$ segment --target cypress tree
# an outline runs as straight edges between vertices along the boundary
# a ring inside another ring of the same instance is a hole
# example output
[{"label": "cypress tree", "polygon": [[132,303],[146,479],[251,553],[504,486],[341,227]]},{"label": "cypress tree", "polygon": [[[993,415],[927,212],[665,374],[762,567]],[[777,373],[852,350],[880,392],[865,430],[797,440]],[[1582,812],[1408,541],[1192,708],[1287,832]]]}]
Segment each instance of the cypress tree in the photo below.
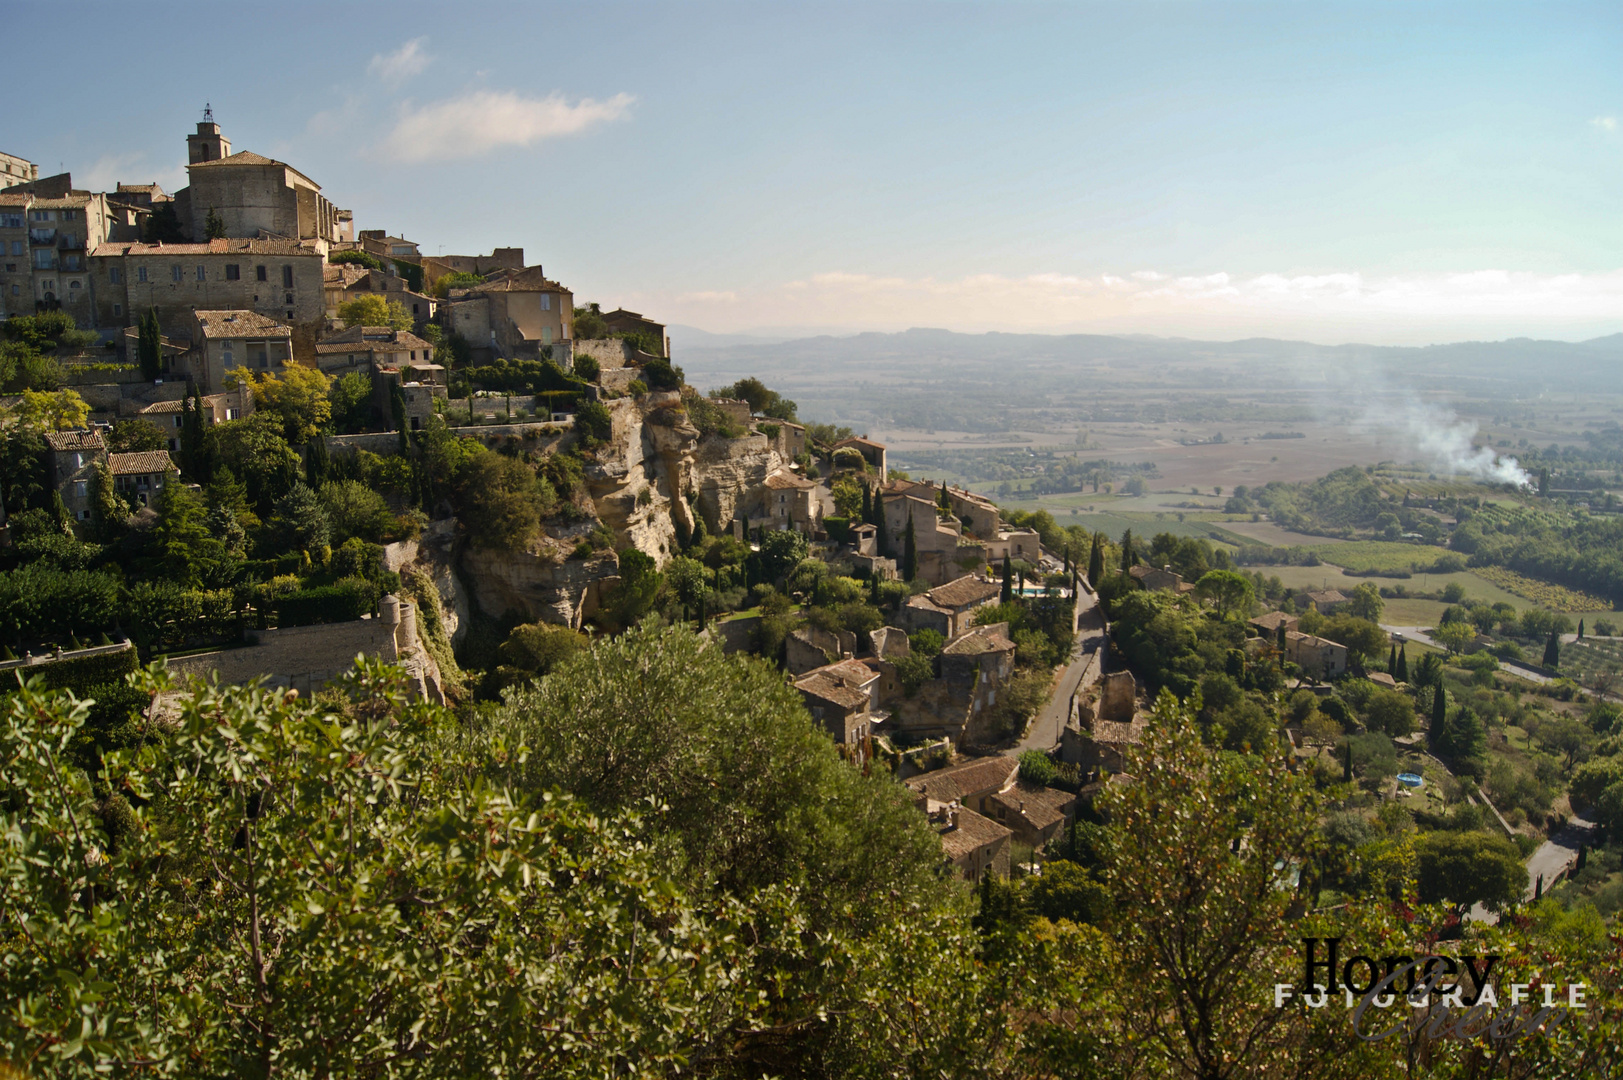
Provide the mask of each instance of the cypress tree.
[{"label": "cypress tree", "polygon": [[409,452],[410,447],[407,426],[407,402],[401,382],[395,381],[390,388],[390,401],[392,418],[398,434],[399,452],[403,456]]},{"label": "cypress tree", "polygon": [[699,544],[707,536],[705,521],[701,512],[693,512],[694,524],[690,544],[695,545]]},{"label": "cypress tree", "polygon": [[154,309],[149,309],[148,313],[139,320],[137,345],[138,363],[143,379],[150,382],[160,378],[162,361],[161,346],[161,329]]},{"label": "cypress tree", "polygon": [[1124,533],[1122,541],[1121,570],[1126,573],[1134,564],[1131,529],[1127,529]]},{"label": "cypress tree", "polygon": [[1583,619],[1580,619],[1577,630],[1577,634],[1576,637],[1578,641],[1583,641],[1585,630],[1585,624]]},{"label": "cypress tree", "polygon": [[880,578],[878,572],[876,571],[870,575],[870,588],[869,593],[870,603],[876,608],[881,607]]},{"label": "cypress tree", "polygon": [[862,488],[863,495],[861,513],[861,521],[867,524],[874,524],[872,490],[870,485],[863,483]]},{"label": "cypress tree", "polygon": [[1104,562],[1103,533],[1095,533],[1091,547],[1087,576],[1090,586],[1097,589],[1102,578]]},{"label": "cypress tree", "polygon": [[1440,676],[1434,688],[1431,723],[1432,727],[1432,738],[1434,742],[1438,740],[1442,732],[1446,731],[1447,721],[1447,697]]},{"label": "cypress tree", "polygon": [[1408,667],[1406,657],[1406,643],[1399,649],[1396,672],[1393,674],[1397,681],[1402,682],[1408,682]]},{"label": "cypress tree", "polygon": [[193,383],[182,403],[182,426],[180,442],[183,468],[188,479],[201,484],[209,482],[211,470],[205,450],[205,433],[202,413],[203,405],[200,392]]},{"label": "cypress tree", "polygon": [[1395,673],[1397,665],[1397,645],[1393,644],[1390,651],[1387,672],[1393,674],[1395,679]]},{"label": "cypress tree", "polygon": [[1344,781],[1350,783],[1353,778],[1352,755],[1352,745],[1350,739],[1345,743],[1344,776]]},{"label": "cypress tree", "polygon": [[1012,573],[1010,559],[1006,552],[1002,567],[1000,604],[1009,604],[1012,600]]},{"label": "cypress tree", "polygon": [[318,492],[327,479],[330,468],[330,457],[324,434],[318,433],[306,445],[305,461],[307,486]]},{"label": "cypress tree", "polygon": [[1546,643],[1543,658],[1543,667],[1553,671],[1559,668],[1559,659],[1560,645],[1558,635],[1551,630]]},{"label": "cypress tree", "polygon": [[1281,622],[1277,628],[1276,639],[1277,648],[1283,653],[1285,651],[1287,643],[1287,630],[1285,622]]},{"label": "cypress tree", "polygon": [[914,520],[910,511],[908,519],[905,536],[903,565],[905,580],[910,581],[914,580],[917,574],[917,555]]}]

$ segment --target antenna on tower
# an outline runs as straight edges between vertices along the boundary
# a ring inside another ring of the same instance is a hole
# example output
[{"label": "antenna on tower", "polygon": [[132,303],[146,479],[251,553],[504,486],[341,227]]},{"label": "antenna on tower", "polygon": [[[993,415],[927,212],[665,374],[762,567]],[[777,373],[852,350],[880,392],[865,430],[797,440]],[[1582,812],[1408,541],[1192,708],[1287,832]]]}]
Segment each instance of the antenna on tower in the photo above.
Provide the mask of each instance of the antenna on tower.
[{"label": "antenna on tower", "polygon": [[203,113],[203,121],[206,123],[212,123],[214,120],[210,103],[206,103],[204,112]]}]

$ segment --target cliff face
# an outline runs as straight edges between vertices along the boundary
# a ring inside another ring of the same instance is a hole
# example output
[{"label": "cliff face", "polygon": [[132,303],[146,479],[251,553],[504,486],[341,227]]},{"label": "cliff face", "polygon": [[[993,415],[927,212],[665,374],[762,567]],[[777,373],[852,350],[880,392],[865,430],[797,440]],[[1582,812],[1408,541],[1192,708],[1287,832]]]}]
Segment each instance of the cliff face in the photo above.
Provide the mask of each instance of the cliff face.
[{"label": "cliff face", "polygon": [[[705,438],[689,423],[676,391],[608,401],[613,423],[612,435],[584,471],[596,518],[616,534],[616,550],[635,547],[663,566],[678,551],[677,522],[690,532],[694,523],[684,492],[693,491],[709,532],[728,525],[738,510],[758,498],[766,475],[783,463],[767,439],[759,434],[735,440]],[[459,594],[464,585],[484,613],[496,617],[512,611],[526,621],[542,621],[577,626],[597,609],[604,595],[618,582],[616,560],[606,554],[585,561],[569,557],[579,540],[593,529],[594,521],[550,528],[524,552],[510,552],[463,545],[455,559],[456,571],[434,572],[449,618],[453,611],[466,624],[469,598]]]}]

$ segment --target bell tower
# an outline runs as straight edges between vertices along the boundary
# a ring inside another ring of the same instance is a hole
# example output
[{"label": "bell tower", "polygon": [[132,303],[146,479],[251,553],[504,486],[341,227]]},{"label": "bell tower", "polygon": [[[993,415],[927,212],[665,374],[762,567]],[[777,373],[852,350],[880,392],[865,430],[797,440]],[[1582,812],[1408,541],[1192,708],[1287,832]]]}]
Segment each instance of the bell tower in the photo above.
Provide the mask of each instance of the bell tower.
[{"label": "bell tower", "polygon": [[220,159],[231,155],[231,144],[221,133],[220,127],[214,120],[211,107],[206,104],[202,122],[198,123],[196,134],[187,136],[188,152],[188,164],[196,164]]}]

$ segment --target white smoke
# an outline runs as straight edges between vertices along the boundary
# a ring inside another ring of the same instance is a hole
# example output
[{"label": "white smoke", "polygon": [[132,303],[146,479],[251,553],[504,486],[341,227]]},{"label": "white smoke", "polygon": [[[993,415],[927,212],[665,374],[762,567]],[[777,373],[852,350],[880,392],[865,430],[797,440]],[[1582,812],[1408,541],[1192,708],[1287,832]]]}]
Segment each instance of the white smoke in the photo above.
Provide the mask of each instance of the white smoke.
[{"label": "white smoke", "polygon": [[1490,484],[1507,484],[1522,488],[1533,487],[1533,479],[1513,457],[1499,455],[1489,446],[1476,444],[1477,424],[1461,418],[1451,409],[1415,400],[1412,396],[1399,400],[1387,393],[1378,405],[1367,409],[1362,419],[1365,425],[1383,432],[1408,445],[1416,458],[1435,473],[1470,477]]}]

